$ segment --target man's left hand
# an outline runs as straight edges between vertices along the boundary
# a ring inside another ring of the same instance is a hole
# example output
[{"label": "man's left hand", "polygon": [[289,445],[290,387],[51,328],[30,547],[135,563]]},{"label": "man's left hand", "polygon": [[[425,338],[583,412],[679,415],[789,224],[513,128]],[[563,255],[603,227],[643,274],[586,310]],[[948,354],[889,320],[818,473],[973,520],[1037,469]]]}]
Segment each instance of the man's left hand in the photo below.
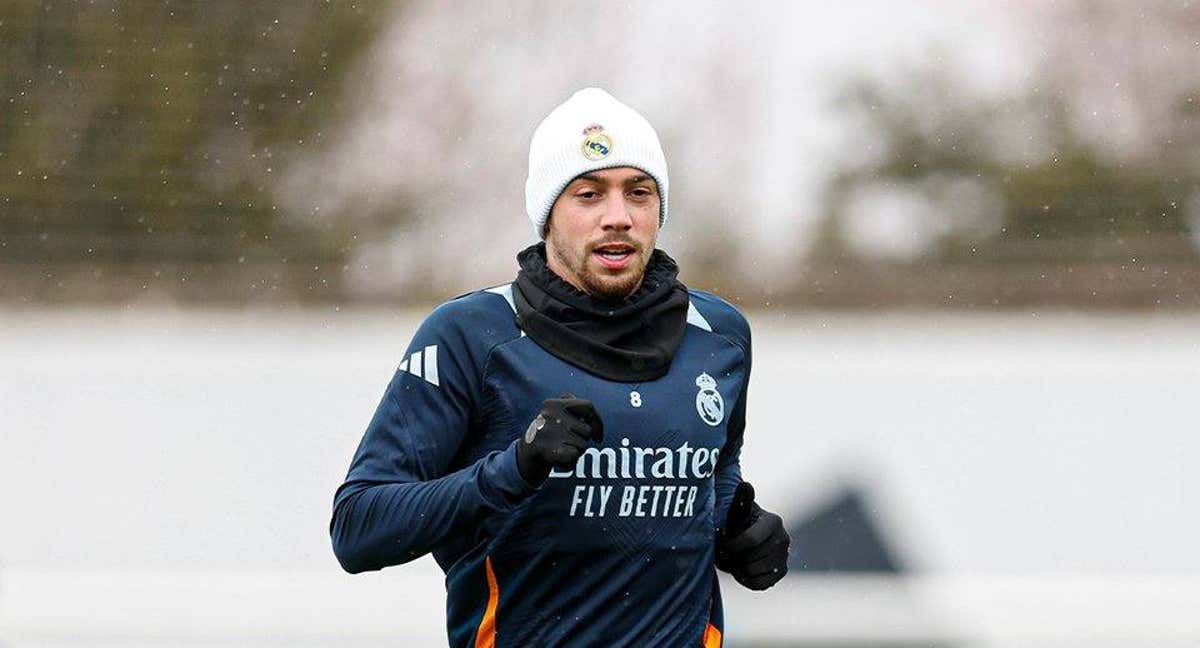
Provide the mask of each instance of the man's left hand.
[{"label": "man's left hand", "polygon": [[754,489],[749,483],[743,481],[738,486],[726,518],[726,523],[717,536],[716,545],[716,567],[734,576],[735,580],[749,589],[759,591],[769,588],[786,575],[790,540],[780,516],[764,510],[754,502]]}]

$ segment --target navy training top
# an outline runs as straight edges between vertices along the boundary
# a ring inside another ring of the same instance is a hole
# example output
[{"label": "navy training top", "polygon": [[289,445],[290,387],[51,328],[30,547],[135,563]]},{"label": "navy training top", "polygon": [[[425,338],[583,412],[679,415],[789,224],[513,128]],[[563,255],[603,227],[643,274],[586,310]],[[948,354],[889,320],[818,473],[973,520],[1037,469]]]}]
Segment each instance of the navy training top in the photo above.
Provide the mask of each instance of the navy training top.
[{"label": "navy training top", "polygon": [[[336,558],[352,574],[404,563],[431,552],[446,574],[448,635],[451,648],[558,646],[720,647],[724,623],[714,563],[714,539],[741,479],[738,459],[742,444],[751,356],[749,323],[731,304],[709,293],[691,289],[686,332],[666,375],[649,382],[627,383],[606,380],[551,355],[517,328],[510,285],[465,294],[437,307],[420,326],[370,422],[335,499],[330,529]],[[588,448],[572,470],[557,470],[537,489],[524,480],[517,469],[516,443],[545,400],[567,393],[592,400],[605,425],[604,441]]]}]

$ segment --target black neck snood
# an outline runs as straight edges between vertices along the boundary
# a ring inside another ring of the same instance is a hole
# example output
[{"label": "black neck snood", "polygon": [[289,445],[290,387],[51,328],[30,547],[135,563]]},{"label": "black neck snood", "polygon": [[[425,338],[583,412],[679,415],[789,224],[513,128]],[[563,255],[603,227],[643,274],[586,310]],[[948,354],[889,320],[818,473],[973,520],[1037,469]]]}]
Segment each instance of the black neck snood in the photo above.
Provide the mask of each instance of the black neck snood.
[{"label": "black neck snood", "polygon": [[547,267],[545,243],[538,243],[520,252],[517,257],[520,267],[513,293],[518,325],[538,344],[559,358],[609,380],[635,382],[653,380],[665,375],[684,336],[689,299],[686,287],[677,280],[678,266],[665,252],[657,249],[652,252],[642,284],[631,296],[617,300],[598,300],[568,283]]}]

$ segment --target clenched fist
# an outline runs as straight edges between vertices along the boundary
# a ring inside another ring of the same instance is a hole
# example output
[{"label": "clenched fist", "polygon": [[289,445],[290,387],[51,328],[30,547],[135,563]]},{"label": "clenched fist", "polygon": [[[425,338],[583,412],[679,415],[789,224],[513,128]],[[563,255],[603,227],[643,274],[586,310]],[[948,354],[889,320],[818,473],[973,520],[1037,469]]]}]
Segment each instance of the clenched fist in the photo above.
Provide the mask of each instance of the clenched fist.
[{"label": "clenched fist", "polygon": [[543,402],[542,409],[530,424],[522,439],[518,442],[517,455],[518,468],[525,480],[532,484],[541,484],[548,476],[553,467],[565,468],[573,467],[588,444],[603,441],[603,424],[591,401],[567,393],[559,398],[548,399]]},{"label": "clenched fist", "polygon": [[716,543],[716,567],[731,574],[742,585],[752,590],[766,590],[786,575],[790,541],[780,516],[764,510],[754,501],[755,495],[753,487],[744,481],[738,485],[723,528],[718,535]]}]

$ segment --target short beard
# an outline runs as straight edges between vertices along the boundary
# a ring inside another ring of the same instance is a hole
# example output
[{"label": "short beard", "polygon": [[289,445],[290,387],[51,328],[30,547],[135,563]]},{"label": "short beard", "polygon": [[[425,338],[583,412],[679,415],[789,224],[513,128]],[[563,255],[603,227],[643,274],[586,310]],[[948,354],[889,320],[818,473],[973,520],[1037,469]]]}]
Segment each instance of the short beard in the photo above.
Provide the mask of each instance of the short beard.
[{"label": "short beard", "polygon": [[599,299],[614,301],[626,298],[636,290],[643,278],[645,268],[643,267],[639,273],[606,281],[594,274],[585,271],[580,274],[580,280],[585,286],[589,294]]},{"label": "short beard", "polygon": [[551,231],[550,236],[555,239],[552,252],[561,265],[574,273],[583,286],[584,292],[597,299],[613,301],[619,300],[629,296],[639,287],[642,280],[648,264],[648,259],[643,259],[640,253],[633,263],[640,263],[641,267],[638,271],[619,278],[607,278],[592,273],[587,269],[586,256],[577,263],[569,257],[565,247],[559,244],[560,243]]}]

